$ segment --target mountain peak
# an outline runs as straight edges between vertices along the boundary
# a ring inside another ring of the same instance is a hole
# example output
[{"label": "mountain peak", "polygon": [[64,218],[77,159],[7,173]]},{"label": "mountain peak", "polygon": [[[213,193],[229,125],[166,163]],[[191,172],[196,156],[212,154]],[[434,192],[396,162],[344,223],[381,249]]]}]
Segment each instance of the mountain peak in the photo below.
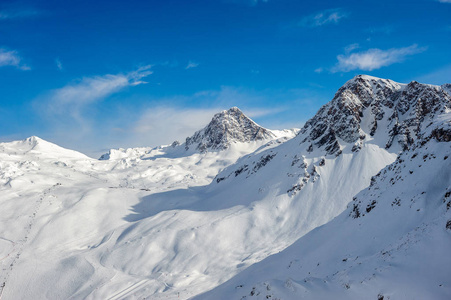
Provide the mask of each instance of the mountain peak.
[{"label": "mountain peak", "polygon": [[385,147],[390,148],[394,141],[398,141],[402,148],[408,147],[419,137],[422,125],[431,123],[437,114],[449,109],[450,103],[450,96],[444,87],[423,84],[413,81],[408,84],[401,84],[388,79],[383,79],[366,75],[358,75],[344,84],[337,92],[332,100],[321,108],[315,116],[306,123],[301,133],[310,133],[305,139],[318,147],[325,146],[325,150],[330,154],[339,153],[341,148],[339,140],[349,143],[356,143],[356,149],[359,149],[360,140],[374,136],[378,132],[388,132],[388,138],[385,142]]},{"label": "mountain peak", "polygon": [[223,150],[228,148],[232,143],[241,142],[249,142],[262,140],[277,137],[274,133],[269,130],[262,127],[257,124],[243,113],[238,107],[233,107],[228,110],[224,110],[214,115],[209,124],[203,129],[196,132],[193,136],[186,138],[185,148],[188,149],[193,148],[202,152],[206,152],[209,150]]}]

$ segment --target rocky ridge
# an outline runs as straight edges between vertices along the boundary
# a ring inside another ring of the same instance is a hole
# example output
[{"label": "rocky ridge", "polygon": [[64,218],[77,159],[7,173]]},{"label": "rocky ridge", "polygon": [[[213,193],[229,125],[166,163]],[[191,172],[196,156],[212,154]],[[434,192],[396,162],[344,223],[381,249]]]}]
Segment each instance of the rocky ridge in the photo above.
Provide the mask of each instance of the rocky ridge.
[{"label": "rocky ridge", "polygon": [[237,107],[233,107],[216,114],[215,114],[210,123],[203,129],[196,132],[193,136],[186,138],[185,146],[186,150],[195,149],[201,152],[206,152],[210,150],[223,150],[228,148],[232,143],[241,142],[241,143],[273,139],[277,137],[275,133],[258,125],[244,114]]},{"label": "rocky ridge", "polygon": [[309,120],[301,130],[301,134],[308,134],[302,142],[310,142],[310,149],[323,147],[328,154],[339,154],[343,143],[355,143],[354,149],[358,150],[361,145],[361,140],[373,136],[382,131],[385,139],[385,148],[390,149],[396,140],[403,150],[413,144],[415,140],[421,137],[422,131],[433,124],[433,120],[437,114],[442,114],[450,110],[451,97],[447,85],[439,86],[418,83],[414,81],[408,84],[402,84],[389,80],[363,75],[358,75],[349,81],[339,89],[332,101],[323,106],[313,118]]}]

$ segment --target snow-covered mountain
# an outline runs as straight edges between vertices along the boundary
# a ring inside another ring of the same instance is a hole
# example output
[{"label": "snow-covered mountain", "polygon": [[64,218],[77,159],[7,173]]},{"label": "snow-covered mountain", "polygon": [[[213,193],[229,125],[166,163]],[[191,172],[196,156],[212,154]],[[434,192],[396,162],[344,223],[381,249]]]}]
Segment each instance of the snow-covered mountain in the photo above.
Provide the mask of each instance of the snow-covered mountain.
[{"label": "snow-covered mountain", "polygon": [[241,112],[237,107],[232,107],[231,109],[223,111],[215,115],[209,124],[203,129],[196,132],[193,136],[186,138],[185,145],[184,144],[186,150],[193,149],[203,152],[214,150],[221,150],[229,148],[232,143],[245,143],[269,140],[287,136],[293,137],[292,134],[296,134],[298,130],[287,130],[281,131],[269,130],[260,126]]},{"label": "snow-covered mountain", "polygon": [[[208,125],[181,144],[151,148],[112,150],[101,161],[67,154],[60,158],[23,151],[13,156],[15,146],[9,143],[0,145],[1,166],[0,171],[6,183],[1,188],[0,205],[6,209],[0,217],[0,239],[4,287],[1,295],[6,299],[25,298],[40,294],[44,298],[132,299],[136,298],[167,299],[186,299],[219,287],[202,297],[206,299],[253,297],[297,299],[301,296],[298,278],[305,273],[285,273],[285,258],[293,258],[304,271],[317,259],[322,273],[304,285],[308,294],[319,299],[328,291],[339,291],[346,278],[344,295],[356,298],[362,295],[353,280],[366,272],[353,274],[354,264],[342,269],[339,277],[328,277],[339,254],[348,262],[355,253],[367,254],[376,249],[387,247],[404,234],[413,230],[420,220],[406,212],[399,215],[400,221],[388,221],[384,216],[397,207],[404,211],[404,206],[391,206],[393,195],[439,195],[449,184],[449,149],[451,115],[449,85],[433,86],[416,83],[402,84],[361,74],[347,82],[292,139],[295,131],[275,132],[260,127],[235,108],[216,114]],[[382,246],[371,244],[373,235],[380,239],[392,232]],[[437,241],[438,253],[446,253],[450,245]],[[371,292],[380,287],[382,293],[391,286],[380,281]],[[417,196],[417,204],[430,203],[428,196]],[[394,274],[408,274],[409,270],[401,265]],[[367,260],[370,267],[379,262],[370,255]],[[356,233],[359,244],[345,238]],[[428,251],[426,239],[418,252]],[[433,222],[434,212],[423,219]],[[377,222],[384,224],[378,233]],[[323,284],[315,278],[334,283]],[[271,293],[263,292],[263,287],[271,289]],[[329,254],[336,247],[342,247],[335,253]],[[294,276],[288,282],[284,276]],[[49,283],[58,288],[50,290]],[[401,204],[411,200],[402,198]],[[265,272],[274,266],[274,272]],[[430,295],[443,295],[431,291]]]},{"label": "snow-covered mountain", "polygon": [[280,139],[279,143],[292,138],[299,132],[299,129],[271,130],[264,128],[260,126],[247,116],[238,107],[233,107],[228,110],[224,110],[214,115],[209,124],[204,128],[196,132],[191,136],[186,138],[186,140],[182,145],[179,141],[175,141],[170,145],[164,146],[160,146],[156,148],[144,148],[112,149],[107,153],[103,154],[99,160],[108,160],[129,157],[127,158],[136,157],[149,158],[155,156],[179,157],[197,153],[216,152],[229,149],[230,147],[239,148],[247,148],[245,152],[251,152],[272,140]]},{"label": "snow-covered mountain", "polygon": [[221,286],[194,299],[380,299],[450,299],[451,291],[451,204],[451,116],[448,100],[445,111],[438,115],[428,128],[420,128],[421,136],[397,157],[396,161],[383,169],[371,179],[371,185],[356,195],[343,213],[329,223],[310,232],[288,248],[252,266]]}]

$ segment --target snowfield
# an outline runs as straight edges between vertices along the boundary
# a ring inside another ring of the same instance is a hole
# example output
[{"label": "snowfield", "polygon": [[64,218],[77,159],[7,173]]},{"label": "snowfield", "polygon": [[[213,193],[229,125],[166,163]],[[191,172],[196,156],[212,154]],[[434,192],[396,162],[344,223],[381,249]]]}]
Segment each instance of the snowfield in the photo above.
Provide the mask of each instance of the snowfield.
[{"label": "snowfield", "polygon": [[236,108],[216,114],[208,125],[181,143],[151,148],[113,149],[97,160],[34,137],[21,141],[0,144],[0,295],[1,299],[300,299],[449,299],[451,295],[451,170],[451,111],[448,84],[441,87],[416,83],[402,84],[361,74],[347,82],[327,104],[300,130],[274,131],[260,127]]}]

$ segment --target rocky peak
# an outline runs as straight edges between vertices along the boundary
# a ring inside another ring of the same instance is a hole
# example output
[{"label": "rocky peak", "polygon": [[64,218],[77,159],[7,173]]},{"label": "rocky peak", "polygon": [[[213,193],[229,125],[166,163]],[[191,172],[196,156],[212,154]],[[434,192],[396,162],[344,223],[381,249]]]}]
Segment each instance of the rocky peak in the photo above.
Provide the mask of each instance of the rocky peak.
[{"label": "rocky peak", "polygon": [[[300,134],[309,134],[303,141],[309,141],[312,146],[323,147],[330,154],[339,154],[341,147],[337,138],[347,143],[357,143],[368,135],[373,136],[377,133],[381,123],[389,124],[383,131],[389,132],[385,147],[390,149],[396,137],[403,148],[409,147],[420,134],[421,127],[425,119],[433,119],[437,113],[442,113],[450,107],[450,96],[443,87],[423,84],[414,81],[408,84],[401,84],[390,80],[364,75],[358,75],[347,82],[339,89],[332,100],[321,108],[315,116],[307,122]],[[362,125],[362,120],[364,116],[369,118],[369,129]]]},{"label": "rocky peak", "polygon": [[192,136],[187,138],[185,144],[185,149],[195,149],[204,152],[211,150],[220,150],[227,149],[232,143],[239,142],[249,142],[262,140],[271,138],[275,138],[275,134],[268,130],[258,125],[244,114],[237,107],[233,107],[228,110],[225,110],[214,115],[210,123],[203,129],[197,132]]}]

